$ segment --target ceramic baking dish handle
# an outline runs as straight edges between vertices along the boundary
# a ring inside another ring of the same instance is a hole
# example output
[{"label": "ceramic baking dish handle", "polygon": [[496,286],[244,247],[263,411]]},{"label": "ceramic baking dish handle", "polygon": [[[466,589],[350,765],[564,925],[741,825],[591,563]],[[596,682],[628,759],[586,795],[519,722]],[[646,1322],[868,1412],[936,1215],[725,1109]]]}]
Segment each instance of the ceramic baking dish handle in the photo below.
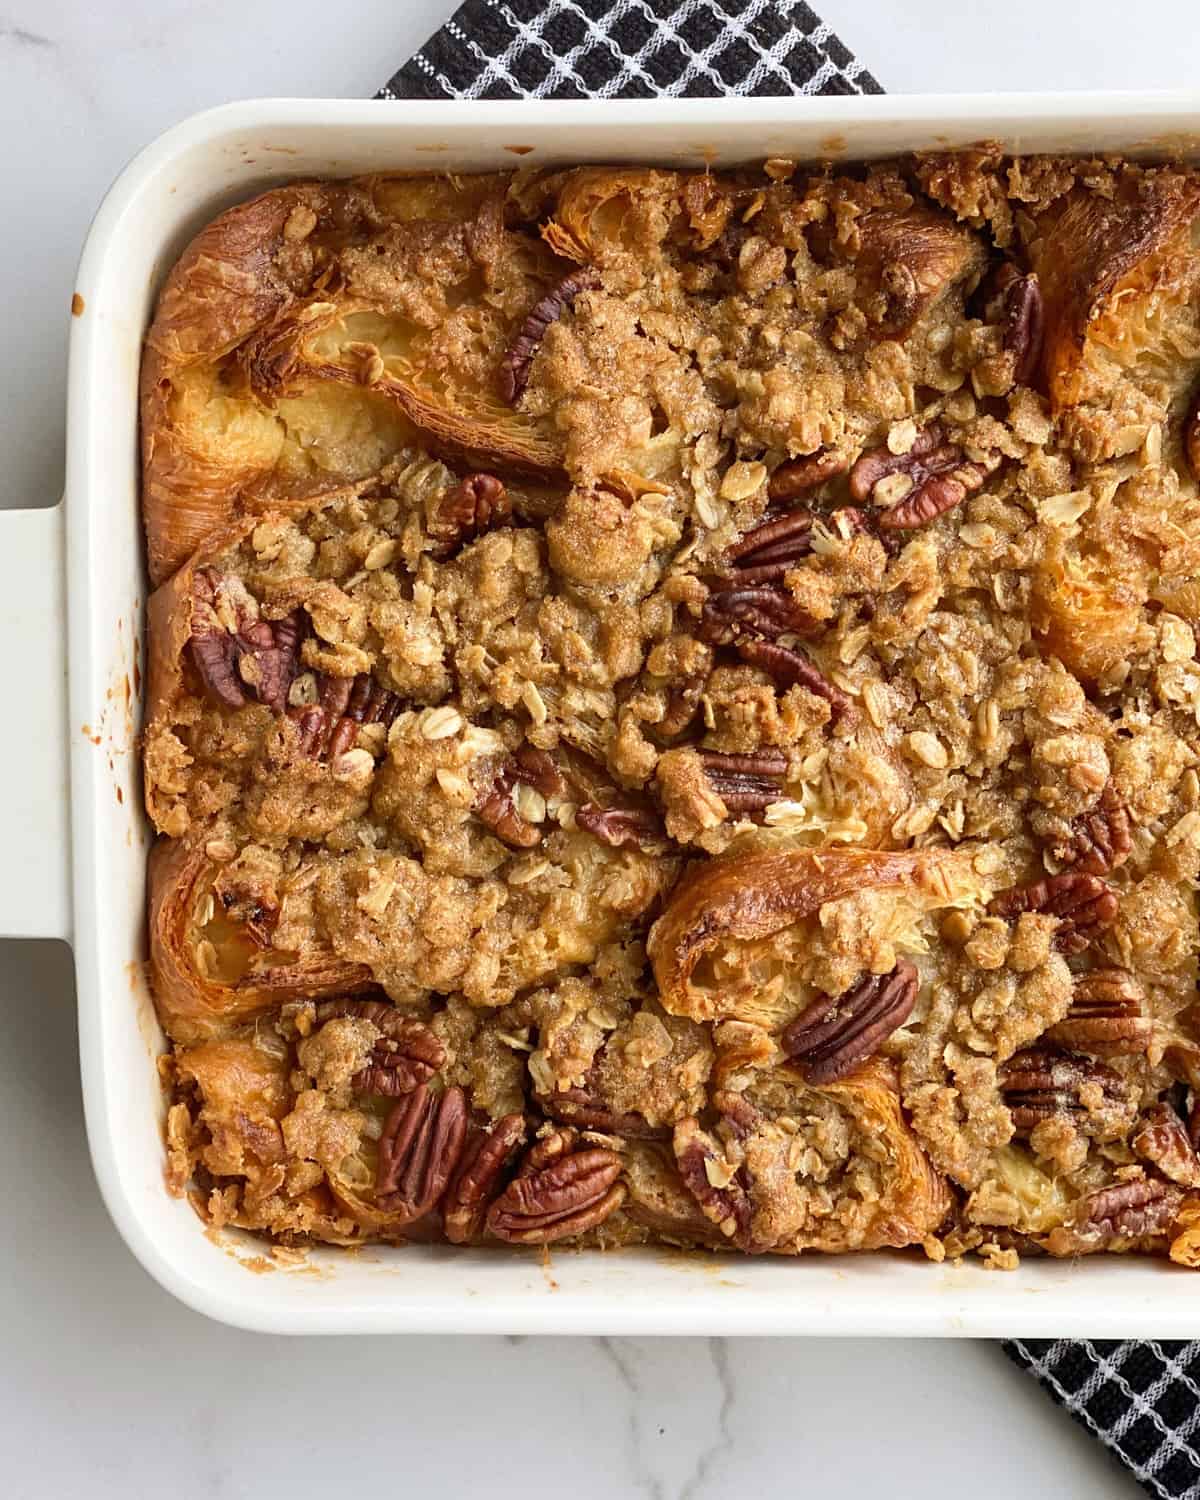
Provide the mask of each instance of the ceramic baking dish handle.
[{"label": "ceramic baking dish handle", "polygon": [[0,741],[0,783],[3,787],[4,827],[0,843],[0,936],[68,938],[70,930],[70,862],[64,550],[64,504],[48,508],[0,511],[0,631],[10,644],[6,665],[8,726]]}]

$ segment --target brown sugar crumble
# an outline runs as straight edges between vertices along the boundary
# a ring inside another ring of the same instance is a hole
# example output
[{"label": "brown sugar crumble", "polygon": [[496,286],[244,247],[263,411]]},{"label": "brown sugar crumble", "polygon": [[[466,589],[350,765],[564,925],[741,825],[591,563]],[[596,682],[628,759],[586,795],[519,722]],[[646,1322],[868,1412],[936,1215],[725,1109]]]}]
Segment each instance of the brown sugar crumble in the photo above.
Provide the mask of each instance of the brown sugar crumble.
[{"label": "brown sugar crumble", "polygon": [[910,1248],[1011,1269],[1022,1255],[1139,1251],[1200,1265],[1200,1011],[1197,1007],[1200,745],[1200,172],[1110,159],[1018,158],[984,147],[860,167],[778,161],[732,174],[605,168],[293,183],[226,212],[192,242],[161,291],[142,362],[143,504],[151,578],[144,772],[157,839],[149,867],[152,987],[167,1038],[167,1182],[212,1225],[261,1231],[279,1252],[379,1241],[527,1247],[655,1244],[753,1254]]}]

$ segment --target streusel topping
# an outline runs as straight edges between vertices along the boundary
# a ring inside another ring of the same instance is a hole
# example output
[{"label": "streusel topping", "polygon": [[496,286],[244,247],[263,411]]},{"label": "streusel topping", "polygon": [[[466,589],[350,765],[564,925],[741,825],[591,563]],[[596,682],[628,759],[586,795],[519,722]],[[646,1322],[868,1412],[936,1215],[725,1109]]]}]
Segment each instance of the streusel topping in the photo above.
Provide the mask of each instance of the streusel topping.
[{"label": "streusel topping", "polygon": [[1114,160],[1019,158],[982,148],[836,172],[782,164],[725,175],[617,168],[291,185],[228,212],[201,233],[166,281],[142,365],[144,500],[152,575],[146,801],[159,836],[150,871],[153,977],[167,1054],[169,1178],[207,1217],[295,1243],[448,1238],[454,1244],[669,1244],[789,1253],[920,1246],[929,1256],[1148,1250],[1200,1265],[1200,1024],[1196,1007],[1200,806],[1200,173]]}]

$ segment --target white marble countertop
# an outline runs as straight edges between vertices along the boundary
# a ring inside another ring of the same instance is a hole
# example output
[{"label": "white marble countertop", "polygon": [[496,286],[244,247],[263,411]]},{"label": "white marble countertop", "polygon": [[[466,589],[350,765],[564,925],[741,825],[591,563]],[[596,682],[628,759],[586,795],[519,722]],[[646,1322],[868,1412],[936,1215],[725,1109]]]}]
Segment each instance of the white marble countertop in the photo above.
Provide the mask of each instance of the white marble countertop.
[{"label": "white marble countertop", "polygon": [[[56,944],[0,943],[0,1005],[7,1022],[0,1054],[0,1174],[7,1202],[0,1237],[0,1451],[5,1455],[3,1493],[19,1500],[74,1494],[97,1500],[167,1491],[176,1496],[322,1495],[343,1482],[516,1496],[547,1485],[581,1500],[790,1497],[815,1484],[852,1497],[878,1493],[1011,1497],[1016,1471],[1023,1493],[1132,1497],[1139,1489],[991,1345],[969,1343],[494,1339],[296,1341],[231,1332],[185,1310],[152,1284],[121,1245],[102,1207],[87,1158],[79,1096],[70,952]],[[77,251],[97,200],[126,159],[164,127],[207,105],[246,95],[369,95],[451,10],[443,0],[188,0],[6,0],[0,19],[0,119],[10,146],[0,167],[7,222],[0,243],[0,281],[6,292],[2,501],[6,506],[49,503],[61,492],[66,315]],[[1189,1],[1010,0],[1003,6],[924,0],[830,0],[817,6],[890,90],[1195,86],[1199,50]]]}]

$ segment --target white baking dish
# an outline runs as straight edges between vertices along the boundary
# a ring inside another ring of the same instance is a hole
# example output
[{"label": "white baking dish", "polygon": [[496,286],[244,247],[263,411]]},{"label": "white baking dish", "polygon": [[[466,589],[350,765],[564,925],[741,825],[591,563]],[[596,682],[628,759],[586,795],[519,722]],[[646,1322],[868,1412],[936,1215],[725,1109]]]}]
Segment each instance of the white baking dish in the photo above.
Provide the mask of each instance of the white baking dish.
[{"label": "white baking dish", "polygon": [[1134,1258],[1065,1263],[1030,1261],[1012,1276],[891,1255],[793,1261],[638,1252],[536,1255],[421,1248],[312,1254],[304,1266],[252,1275],[263,1246],[242,1236],[209,1236],[190,1208],[164,1191],[155,1056],[162,1046],[144,976],[144,865],[148,846],[135,749],[141,617],[146,593],[138,505],[136,383],[141,339],[158,282],[194,230],[225,206],[290,176],[385,169],[477,169],[596,160],[728,165],[773,155],[857,158],[995,137],[1014,149],[1200,153],[1200,94],[486,104],[260,101],[229,106],[191,119],[161,137],[123,173],[97,214],[81,262],[71,340],[66,504],[49,510],[0,513],[0,566],[9,641],[20,641],[9,698],[19,727],[3,744],[10,794],[0,897],[6,934],[69,937],[76,950],[83,1088],[93,1161],[110,1212],[135,1255],[164,1286],[195,1309],[237,1325],[278,1332],[484,1332],[559,1333],[1200,1336],[1200,1277]]}]

